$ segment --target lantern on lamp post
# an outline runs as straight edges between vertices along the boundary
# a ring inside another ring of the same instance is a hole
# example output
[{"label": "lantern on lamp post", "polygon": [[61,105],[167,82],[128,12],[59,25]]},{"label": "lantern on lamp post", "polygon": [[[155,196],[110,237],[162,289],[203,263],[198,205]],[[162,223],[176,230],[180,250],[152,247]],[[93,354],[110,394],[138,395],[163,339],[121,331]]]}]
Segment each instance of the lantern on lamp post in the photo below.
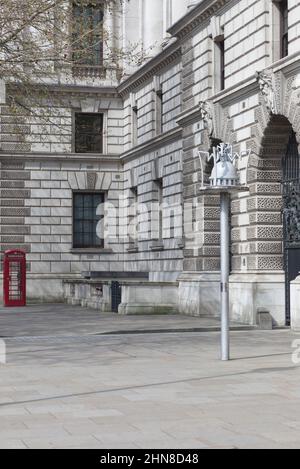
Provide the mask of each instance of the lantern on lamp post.
[{"label": "lantern on lamp post", "polygon": [[[200,192],[220,195],[220,206],[221,210],[220,221],[220,227],[221,241],[220,245],[221,255],[221,357],[222,361],[227,361],[230,359],[229,314],[229,286],[230,264],[230,246],[229,219],[230,199],[232,193],[248,191],[248,187],[240,183],[240,180],[237,167],[237,162],[242,160],[244,156],[248,157],[245,167],[247,170],[251,150],[240,153],[242,154],[233,153],[232,144],[221,143],[212,149],[212,153],[199,151],[200,165],[202,177]],[[205,164],[212,160],[214,164],[209,180],[211,182],[207,185],[204,178],[205,172]]]}]

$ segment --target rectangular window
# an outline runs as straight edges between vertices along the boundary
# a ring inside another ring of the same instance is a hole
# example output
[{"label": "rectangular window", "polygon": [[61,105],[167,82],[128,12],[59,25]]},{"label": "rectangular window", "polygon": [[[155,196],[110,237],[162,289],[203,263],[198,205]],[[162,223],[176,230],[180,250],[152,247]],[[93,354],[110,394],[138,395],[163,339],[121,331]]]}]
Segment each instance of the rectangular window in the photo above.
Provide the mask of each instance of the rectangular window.
[{"label": "rectangular window", "polygon": [[220,90],[224,90],[225,88],[225,42],[224,38],[219,42],[220,58]]},{"label": "rectangular window", "polygon": [[94,1],[75,0],[73,3],[73,33],[72,48],[73,64],[76,66],[94,66],[98,67],[103,65],[103,6],[102,2],[96,0]]},{"label": "rectangular window", "polygon": [[160,135],[163,131],[163,127],[162,126],[163,122],[162,121],[163,101],[163,92],[161,87],[159,90],[156,90],[155,95],[155,133],[156,135]]},{"label": "rectangular window", "polygon": [[281,58],[288,56],[288,1],[286,0],[282,0],[280,3],[281,23]]},{"label": "rectangular window", "polygon": [[130,203],[128,221],[128,232],[129,236],[130,248],[137,246],[138,242],[138,232],[139,228],[138,215],[138,187],[132,187],[130,190]]},{"label": "rectangular window", "polygon": [[103,114],[87,113],[75,113],[75,153],[103,153]]},{"label": "rectangular window", "polygon": [[287,56],[289,47],[288,40],[288,0],[274,0],[271,2],[272,26],[272,61],[275,62]]},{"label": "rectangular window", "polygon": [[104,241],[103,226],[101,226],[101,220],[103,224],[104,212],[104,193],[96,193],[74,192],[73,197],[73,248],[104,248]]},{"label": "rectangular window", "polygon": [[154,229],[154,239],[157,241],[162,241],[163,239],[163,179],[157,179],[155,182],[155,187],[157,192],[156,196],[157,200],[157,210],[155,214],[153,214],[154,216],[154,220],[155,224]]},{"label": "rectangular window", "polygon": [[131,133],[132,143],[132,147],[134,147],[137,145],[138,141],[138,108],[136,104],[131,107]]},{"label": "rectangular window", "polygon": [[217,93],[225,89],[225,39],[223,34],[217,37],[214,41],[214,92]]}]

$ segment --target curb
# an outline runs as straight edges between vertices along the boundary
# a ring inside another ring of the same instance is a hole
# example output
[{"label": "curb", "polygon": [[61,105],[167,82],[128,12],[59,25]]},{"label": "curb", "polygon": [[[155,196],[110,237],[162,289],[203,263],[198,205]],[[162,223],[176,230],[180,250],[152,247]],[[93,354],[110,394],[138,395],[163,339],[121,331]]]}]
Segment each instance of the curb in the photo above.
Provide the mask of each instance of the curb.
[{"label": "curb", "polygon": [[[166,329],[129,330],[124,331],[119,331],[101,332],[89,334],[94,336],[109,335],[128,335],[133,334],[137,335],[148,334],[156,334],[187,333],[211,332],[220,332],[222,327],[216,326],[211,326],[213,327],[193,328]],[[232,326],[229,331],[245,331],[258,330],[257,326]]]}]

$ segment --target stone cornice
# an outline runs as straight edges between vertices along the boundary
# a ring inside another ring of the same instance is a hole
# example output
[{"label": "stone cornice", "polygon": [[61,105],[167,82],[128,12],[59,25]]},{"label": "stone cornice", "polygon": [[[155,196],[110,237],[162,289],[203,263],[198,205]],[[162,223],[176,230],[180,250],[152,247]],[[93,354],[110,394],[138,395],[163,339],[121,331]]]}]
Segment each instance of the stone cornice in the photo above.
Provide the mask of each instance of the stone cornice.
[{"label": "stone cornice", "polygon": [[62,153],[58,154],[54,153],[28,153],[24,152],[20,153],[16,153],[0,152],[0,165],[3,160],[8,160],[12,161],[17,160],[21,160],[22,162],[33,161],[37,161],[58,162],[56,161],[70,162],[91,163],[114,162],[118,164],[120,161],[119,155],[106,155],[88,154]]},{"label": "stone cornice", "polygon": [[122,154],[120,158],[124,162],[146,153],[154,150],[166,144],[179,139],[182,135],[182,128],[176,128],[173,130],[168,132],[154,138],[145,143],[134,148]]},{"label": "stone cornice", "polygon": [[179,126],[182,127],[192,124],[198,121],[201,117],[200,109],[199,104],[197,105],[187,111],[180,113],[177,117],[176,121]]},{"label": "stone cornice", "polygon": [[181,138],[182,134],[182,128],[175,128],[175,129],[153,138],[147,142],[119,155],[82,154],[72,153],[58,154],[46,152],[44,153],[29,153],[23,152],[18,153],[0,152],[0,167],[1,165],[1,161],[5,160],[16,161],[21,160],[22,162],[29,161],[67,162],[94,163],[114,163],[118,165],[143,154],[147,152],[152,151],[166,144]]},{"label": "stone cornice", "polygon": [[93,87],[87,86],[65,85],[59,86],[61,85],[55,85],[53,88],[54,91],[57,92],[81,94],[94,94],[103,95],[107,97],[115,98],[119,98],[120,96],[119,95],[116,87],[103,87],[99,86]]},{"label": "stone cornice", "polygon": [[[236,99],[240,100],[243,95],[247,96],[254,91],[259,91],[259,86],[256,78],[257,77],[253,76],[246,80],[215,95],[210,96],[206,101],[216,104],[220,104],[224,106],[228,105],[235,101]],[[202,119],[200,106],[200,102],[188,110],[178,115],[176,121],[179,126],[184,127],[197,122]]]},{"label": "stone cornice", "polygon": [[300,53],[298,52],[295,53],[284,58],[279,61],[274,63],[268,67],[267,68],[267,69],[271,69],[276,73],[281,71],[282,72],[286,75],[288,75],[292,74],[296,72],[300,73]]},{"label": "stone cornice", "polygon": [[[243,95],[247,96],[254,91],[259,91],[259,86],[256,78],[257,77],[253,76],[241,83],[225,90],[215,95],[209,97],[206,101],[216,104],[220,104],[224,106],[228,105],[232,103],[237,99],[240,100]],[[178,115],[176,121],[181,128],[194,123],[202,119],[200,107],[200,103],[199,103],[190,109]]]},{"label": "stone cornice", "polygon": [[[254,91],[259,91],[259,87],[256,75],[252,75],[245,80],[214,95],[209,98],[214,104],[218,103],[222,105],[226,105],[229,104],[238,98],[239,100],[244,95],[248,95]],[[269,70],[274,72],[275,74],[281,72],[285,75],[289,76],[295,73],[300,73],[300,56],[299,52],[296,53],[270,65],[264,70]]]},{"label": "stone cornice", "polygon": [[128,78],[124,82],[119,85],[118,91],[121,96],[124,96],[132,91],[137,89],[140,86],[146,81],[150,79],[156,74],[168,65],[172,63],[181,57],[181,47],[176,41],[169,46],[165,48],[162,52],[150,60]]},{"label": "stone cornice", "polygon": [[249,76],[250,77],[234,86],[227,88],[221,92],[218,93],[210,97],[209,100],[213,102],[214,104],[218,103],[222,105],[226,105],[234,102],[238,97],[239,101],[243,95],[247,95],[251,94],[251,92],[259,90],[259,86],[257,80],[256,75]]},{"label": "stone cornice", "polygon": [[[50,91],[54,92],[59,94],[64,93],[84,94],[84,95],[89,94],[103,95],[108,96],[114,98],[120,98],[117,88],[113,86],[88,86],[72,84],[73,85],[62,84],[58,84],[54,83],[52,84],[47,84],[46,87]],[[45,89],[45,85],[34,84],[34,89],[36,92],[39,88],[44,91]],[[7,83],[7,86],[12,90],[17,87],[12,83]]]},{"label": "stone cornice", "polygon": [[212,16],[230,0],[202,0],[196,7],[191,10],[168,30],[171,35],[179,39],[183,38],[201,25],[201,24]]}]

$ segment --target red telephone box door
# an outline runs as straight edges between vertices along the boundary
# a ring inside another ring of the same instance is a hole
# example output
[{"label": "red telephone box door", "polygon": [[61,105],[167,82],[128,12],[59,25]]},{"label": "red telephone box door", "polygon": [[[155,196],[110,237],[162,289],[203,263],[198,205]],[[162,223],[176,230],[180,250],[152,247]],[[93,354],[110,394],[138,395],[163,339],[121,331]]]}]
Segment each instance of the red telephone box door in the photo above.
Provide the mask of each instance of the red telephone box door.
[{"label": "red telephone box door", "polygon": [[4,307],[13,307],[26,306],[26,256],[25,252],[18,250],[12,250],[10,251],[6,251],[4,255],[3,282],[3,288],[4,292],[3,296],[4,300]]}]

